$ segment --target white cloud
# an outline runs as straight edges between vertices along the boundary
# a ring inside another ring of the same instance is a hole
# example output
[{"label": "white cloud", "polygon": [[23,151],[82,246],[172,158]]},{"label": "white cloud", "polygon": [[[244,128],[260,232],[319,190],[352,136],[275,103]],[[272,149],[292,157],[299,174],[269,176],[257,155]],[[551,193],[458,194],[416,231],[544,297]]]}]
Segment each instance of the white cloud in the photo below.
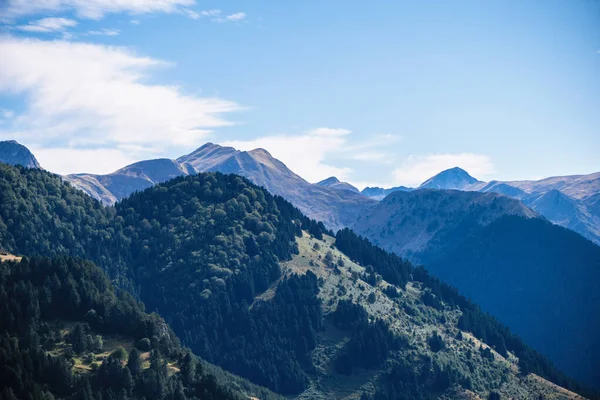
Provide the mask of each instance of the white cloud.
[{"label": "white cloud", "polygon": [[26,15],[39,14],[52,12],[73,11],[79,16],[83,18],[98,19],[102,18],[105,14],[112,13],[126,12],[134,14],[153,13],[161,12],[168,13],[179,12],[181,7],[194,5],[196,0],[45,0],[41,1],[27,0],[5,0],[6,2],[0,15],[6,18],[13,18]]},{"label": "white cloud", "polygon": [[[167,66],[164,62],[137,55],[124,48],[60,41],[45,41],[0,35],[0,57],[3,61],[0,70],[0,92],[24,95],[27,110],[12,118],[10,124],[0,130],[1,137],[11,137],[26,143],[36,143],[38,147],[85,148],[93,147],[114,148],[126,145],[139,145],[159,148],[163,151],[173,148],[200,144],[211,129],[231,125],[221,114],[242,109],[236,103],[216,98],[205,98],[185,94],[179,87],[145,83],[153,68]],[[89,159],[87,163],[69,172],[78,172],[91,164],[100,165],[101,160]]]},{"label": "white cloud", "polygon": [[245,19],[246,15],[244,12],[239,12],[226,16],[225,18],[228,20],[232,21],[236,21],[240,20]]},{"label": "white cloud", "polygon": [[[222,144],[242,150],[251,150],[257,148],[263,148],[269,151],[272,156],[282,161],[293,171],[310,182],[316,182],[331,176],[336,176],[341,179],[346,179],[351,172],[350,168],[342,168],[331,165],[326,162],[327,156],[338,151],[345,145],[347,140],[344,136],[351,132],[343,129],[318,128],[301,135],[278,135],[268,136],[246,141],[230,141]],[[323,135],[322,132],[334,132],[332,131],[347,132],[343,135]]]},{"label": "white cloud", "polygon": [[188,9],[184,9],[183,12],[185,14],[189,17],[193,19],[198,19],[202,16],[200,14],[192,10]]},{"label": "white cloud", "polygon": [[122,149],[87,149],[65,148],[43,148],[31,147],[31,150],[43,167],[52,172],[64,175],[75,172],[83,172],[97,174],[101,174],[114,171],[139,160],[140,158],[132,157],[132,154]]},{"label": "white cloud", "polygon": [[103,29],[99,30],[91,30],[86,33],[89,35],[99,35],[112,36],[116,36],[120,34],[120,30],[114,29]]},{"label": "white cloud", "polygon": [[225,22],[236,21],[240,21],[246,18],[246,13],[242,12],[236,12],[238,13],[231,14],[221,18],[215,18],[214,17],[213,22]]},{"label": "white cloud", "polygon": [[213,10],[205,10],[200,12],[200,15],[212,17],[220,15],[221,11],[222,10],[215,9],[211,9]]},{"label": "white cloud", "polygon": [[16,29],[23,31],[39,33],[47,33],[64,31],[66,29],[77,25],[77,21],[71,19],[63,18],[44,18],[39,20],[30,22],[26,25],[21,25],[16,27]]},{"label": "white cloud", "polygon": [[410,155],[401,166],[394,171],[395,184],[410,186],[416,186],[443,170],[455,167],[459,167],[465,170],[476,178],[481,179],[495,172],[494,166],[489,156],[469,153],[461,153],[459,154],[441,154],[419,155]]},{"label": "white cloud", "polygon": [[130,22],[131,24],[136,25],[140,25],[141,23],[141,21],[136,19],[132,19]]}]

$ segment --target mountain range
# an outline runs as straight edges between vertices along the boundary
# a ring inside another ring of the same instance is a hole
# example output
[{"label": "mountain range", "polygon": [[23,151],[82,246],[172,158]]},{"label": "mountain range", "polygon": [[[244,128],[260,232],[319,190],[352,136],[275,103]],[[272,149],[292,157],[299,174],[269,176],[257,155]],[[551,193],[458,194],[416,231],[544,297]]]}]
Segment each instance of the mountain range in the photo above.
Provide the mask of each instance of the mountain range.
[{"label": "mountain range", "polygon": [[[586,175],[578,175],[546,178],[534,181],[495,181],[487,182],[479,181],[460,168],[456,167],[441,172],[421,184],[418,188],[445,189],[452,189],[496,193],[519,200],[542,216],[554,223],[571,229],[597,244],[600,244],[600,212],[598,208],[598,199],[600,195],[600,172]],[[396,191],[407,191],[415,189],[401,187],[388,189],[376,188],[366,188],[362,193],[376,200],[380,200],[387,195]]]},{"label": "mountain range", "polygon": [[107,175],[75,174],[64,176],[67,181],[105,204],[113,204],[134,192],[142,190],[175,177],[204,172],[234,173],[245,177],[257,185],[264,187],[272,193],[283,196],[311,218],[324,222],[329,228],[336,229],[350,225],[357,214],[364,212],[375,205],[376,201],[363,196],[356,190],[336,190],[340,187],[331,187],[327,184],[311,184],[290,170],[280,161],[274,158],[265,149],[257,149],[250,151],[240,151],[233,148],[207,143],[196,150],[175,160],[167,159],[148,160],[132,164]]},{"label": "mountain range", "polygon": [[[104,398],[207,398],[275,398],[266,390],[251,386],[243,378],[291,398],[410,399],[537,398],[580,399],[572,390],[592,396],[509,330],[453,288],[430,275],[426,270],[383,250],[346,228],[334,234],[282,199],[234,174],[206,173],[178,177],[136,193],[111,206],[105,206],[46,171],[0,164],[0,295],[4,306],[0,310],[3,379],[0,383],[3,399],[29,393],[27,387],[38,387],[33,398],[70,397],[89,399],[100,391]],[[212,369],[206,360],[239,376],[210,377]],[[172,332],[204,362],[180,348]],[[147,315],[133,296],[160,315]],[[120,290],[115,295],[104,273]],[[105,271],[101,272],[83,258],[96,262]]]},{"label": "mountain range", "polygon": [[[579,218],[573,203],[585,201],[587,213],[597,212],[600,207],[600,197],[593,193],[595,177],[553,178],[546,182],[553,188],[544,192],[545,185],[532,182],[517,187],[507,183],[484,184],[458,168],[445,171],[426,181],[423,185],[435,187],[393,191],[380,202],[357,192],[333,177],[314,185],[299,177],[263,149],[244,152],[210,143],[176,160],[161,159],[139,162],[107,175],[75,174],[63,178],[93,197],[110,204],[169,179],[213,171],[238,174],[288,200],[313,219],[323,221],[331,230],[349,226],[374,243],[390,251],[426,266],[486,307],[484,308],[525,338],[532,346],[548,355],[560,368],[591,385],[598,381],[597,347],[592,336],[600,334],[595,315],[599,314],[595,288],[600,280],[597,274],[600,269],[598,247],[564,229],[544,222],[544,214],[554,213],[554,221],[573,221]],[[541,293],[545,286],[561,296],[539,295],[539,309],[530,305],[532,293]],[[495,280],[494,290],[486,291],[492,271],[508,271]],[[511,291],[511,302],[505,302],[503,287]],[[560,191],[558,187],[580,197],[576,199]],[[548,318],[535,324],[530,322],[543,315]],[[525,204],[525,198],[532,198],[532,209]],[[581,310],[581,313],[568,313],[568,308]],[[570,252],[587,255],[574,258]],[[474,274],[480,280],[466,279]],[[558,243],[569,243],[563,249]],[[501,189],[512,195],[498,193]],[[517,243],[510,238],[521,238]]]},{"label": "mountain range", "polygon": [[[93,197],[109,205],[133,193],[178,176],[214,171],[239,174],[275,194],[283,196],[310,217],[323,222],[332,229],[338,229],[355,224],[357,216],[363,215],[389,194],[398,191],[410,191],[415,189],[402,186],[386,189],[375,187],[368,187],[359,192],[357,188],[332,176],[315,184],[309,183],[263,149],[240,151],[233,148],[207,143],[191,153],[175,159],[158,159],[141,161],[124,167],[112,173],[104,175],[84,174],[70,174],[63,178]],[[493,192],[519,200],[550,221],[575,231],[600,245],[600,173],[548,178],[536,181],[479,181],[460,168],[456,167],[441,172],[422,183],[418,189],[454,189],[468,191]],[[0,142],[0,161],[35,168],[41,168],[34,155],[25,147],[14,141]]]}]

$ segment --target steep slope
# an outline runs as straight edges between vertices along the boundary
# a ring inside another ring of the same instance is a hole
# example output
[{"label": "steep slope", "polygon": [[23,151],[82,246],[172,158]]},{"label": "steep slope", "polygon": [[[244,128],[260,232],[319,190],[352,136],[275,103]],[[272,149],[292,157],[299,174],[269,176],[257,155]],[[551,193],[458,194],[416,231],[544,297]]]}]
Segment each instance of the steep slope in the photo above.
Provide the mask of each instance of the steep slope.
[{"label": "steep slope", "polygon": [[[595,289],[600,283],[600,248],[574,233],[535,217],[534,213],[518,201],[491,193],[420,190],[408,193],[396,192],[384,199],[378,207],[357,222],[353,229],[386,249],[424,263],[431,272],[453,284],[518,333],[522,333],[528,341],[568,373],[592,385],[600,380],[589,371],[599,370],[595,362],[598,348],[593,337],[600,334],[600,322],[597,318],[600,300]],[[553,209],[558,209],[556,201],[565,201],[563,218],[572,216],[573,209],[568,201],[551,195],[537,199],[540,206],[549,201]],[[580,313],[567,310],[585,310]]]},{"label": "steep slope", "polygon": [[503,217],[491,223],[475,235],[467,237],[465,241],[437,261],[427,265],[430,271],[458,288],[507,325],[535,348],[550,358],[560,368],[590,385],[597,385],[600,380],[600,350],[597,340],[600,334],[600,293],[598,289],[600,282],[600,248],[573,232],[538,219],[525,220],[517,217]]},{"label": "steep slope", "polygon": [[421,188],[438,189],[457,189],[462,190],[478,182],[478,180],[471,176],[464,170],[458,167],[454,167],[443,171],[422,183],[419,187]]},{"label": "steep slope", "polygon": [[217,378],[209,372],[215,368],[199,360],[180,345],[174,334],[160,317],[144,313],[143,307],[130,296],[123,293],[117,295],[103,272],[91,263],[63,257],[52,259],[24,259],[19,262],[0,262],[0,302],[4,305],[0,310],[0,376],[0,399],[29,398],[33,399],[66,398],[94,399],[98,397],[128,399],[157,398],[177,398],[182,400],[196,398],[241,400],[250,396],[277,398],[266,390],[223,374]]},{"label": "steep slope", "polygon": [[378,187],[367,187],[360,192],[365,196],[377,200],[381,200],[387,196],[387,195],[397,191],[410,191],[414,189],[408,187],[402,186],[398,186],[400,187],[395,187],[386,189]]},{"label": "steep slope", "polygon": [[0,141],[0,162],[6,163],[12,165],[21,165],[28,168],[41,168],[40,164],[32,153],[24,146],[13,140],[7,141]]},{"label": "steep slope", "polygon": [[[299,398],[375,398],[422,399],[437,398],[466,399],[475,396],[486,398],[493,392],[508,398],[536,399],[543,395],[549,398],[581,398],[573,393],[563,392],[531,372],[546,370],[549,378],[570,386],[565,377],[560,377],[545,360],[525,347],[520,340],[453,289],[431,277],[423,270],[377,248],[347,230],[342,230],[334,238],[326,235],[320,241],[305,234],[297,240],[299,253],[283,265],[284,276],[315,274],[321,283],[319,294],[325,318],[312,359],[316,368],[309,386]],[[270,297],[269,290],[261,298]]]},{"label": "steep slope", "polygon": [[332,176],[328,178],[317,183],[315,184],[320,186],[327,187],[340,190],[346,190],[358,193],[360,192],[357,188],[346,182],[342,182],[337,178]]},{"label": "steep slope", "polygon": [[[436,398],[442,393],[457,399],[448,390],[472,391],[485,398],[492,390],[522,398],[537,398],[542,392],[559,393],[555,388],[532,375],[521,378],[514,371],[538,374],[559,384],[576,388],[545,360],[451,289],[430,277],[425,271],[366,243],[348,231],[339,232],[335,240],[317,223],[309,220],[281,197],[275,197],[238,176],[207,173],[173,179],[135,194],[112,207],[105,207],[46,172],[0,165],[0,246],[20,254],[61,252],[82,254],[102,264],[121,286],[125,286],[142,299],[148,309],[159,311],[185,343],[201,356],[247,378],[284,394],[299,394],[305,399],[344,393],[350,398],[375,395],[378,390],[401,393],[396,385],[407,385],[418,398]],[[345,318],[344,305],[338,313],[339,300],[355,300],[371,317]],[[467,339],[455,342],[459,322]],[[487,346],[495,346],[504,359]]]},{"label": "steep slope", "polygon": [[456,244],[465,235],[478,229],[503,215],[512,214],[528,217],[533,217],[537,215],[518,201],[492,193],[467,192],[455,190],[441,190],[421,189],[409,192],[395,192],[389,195],[367,214],[361,215],[353,226],[353,230],[386,249],[416,261],[429,261],[435,254],[440,254]]}]

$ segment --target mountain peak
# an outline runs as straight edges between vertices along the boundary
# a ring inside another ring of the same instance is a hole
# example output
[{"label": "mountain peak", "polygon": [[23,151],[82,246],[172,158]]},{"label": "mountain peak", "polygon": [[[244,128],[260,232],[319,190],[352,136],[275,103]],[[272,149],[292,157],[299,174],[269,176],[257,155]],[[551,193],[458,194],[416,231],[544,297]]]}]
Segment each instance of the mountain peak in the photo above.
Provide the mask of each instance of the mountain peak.
[{"label": "mountain peak", "polygon": [[340,183],[340,181],[337,177],[333,176],[330,177],[325,179],[317,183],[317,185],[324,186],[328,186],[332,184]]},{"label": "mountain peak", "polygon": [[6,141],[0,141],[0,162],[1,162],[13,165],[21,165],[28,168],[36,168],[41,169],[41,166],[35,157],[28,148],[13,140],[8,140]]},{"label": "mountain peak", "polygon": [[421,184],[419,188],[446,189],[463,189],[472,184],[479,182],[476,178],[472,177],[467,171],[459,167],[453,167],[439,173]]},{"label": "mountain peak", "polygon": [[359,193],[361,192],[358,189],[349,183],[340,181],[337,177],[333,176],[326,179],[316,183],[316,185],[329,188],[340,190],[344,190]]},{"label": "mountain peak", "polygon": [[266,149],[262,148],[255,148],[257,149],[250,150],[248,153],[252,155],[266,156],[267,157],[273,158],[272,156]]}]

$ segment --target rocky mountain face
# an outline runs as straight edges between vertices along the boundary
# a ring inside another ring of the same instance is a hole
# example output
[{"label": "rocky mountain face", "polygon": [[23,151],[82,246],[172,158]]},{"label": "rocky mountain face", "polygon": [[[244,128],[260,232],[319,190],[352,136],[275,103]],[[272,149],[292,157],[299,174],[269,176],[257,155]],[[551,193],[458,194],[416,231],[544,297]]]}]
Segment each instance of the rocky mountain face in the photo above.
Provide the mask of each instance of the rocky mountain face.
[{"label": "rocky mountain face", "polygon": [[330,177],[317,183],[316,184],[320,186],[327,187],[334,189],[342,190],[346,190],[358,193],[360,192],[357,188],[350,184],[346,182],[341,182],[338,178],[334,177]]},{"label": "rocky mountain face", "polygon": [[88,194],[106,204],[113,204],[134,192],[142,190],[174,177],[206,172],[234,173],[245,177],[257,185],[264,187],[272,193],[284,197],[310,217],[323,222],[332,229],[337,229],[351,224],[357,215],[364,212],[374,206],[376,202],[363,196],[356,190],[338,190],[343,184],[332,187],[309,183],[293,172],[283,163],[273,157],[265,149],[257,149],[250,151],[240,151],[230,147],[224,147],[211,143],[207,143],[193,152],[175,160],[161,159],[138,162],[106,175],[78,174],[69,175],[64,178]]},{"label": "rocky mountain face", "polygon": [[41,168],[40,164],[32,153],[30,152],[28,148],[13,140],[6,141],[0,141],[0,162],[12,165],[21,165],[28,168]]},{"label": "rocky mountain face", "polygon": [[450,169],[443,171],[422,183],[419,188],[438,189],[455,189],[462,190],[480,181],[470,175],[464,170],[458,167],[455,167]]}]

